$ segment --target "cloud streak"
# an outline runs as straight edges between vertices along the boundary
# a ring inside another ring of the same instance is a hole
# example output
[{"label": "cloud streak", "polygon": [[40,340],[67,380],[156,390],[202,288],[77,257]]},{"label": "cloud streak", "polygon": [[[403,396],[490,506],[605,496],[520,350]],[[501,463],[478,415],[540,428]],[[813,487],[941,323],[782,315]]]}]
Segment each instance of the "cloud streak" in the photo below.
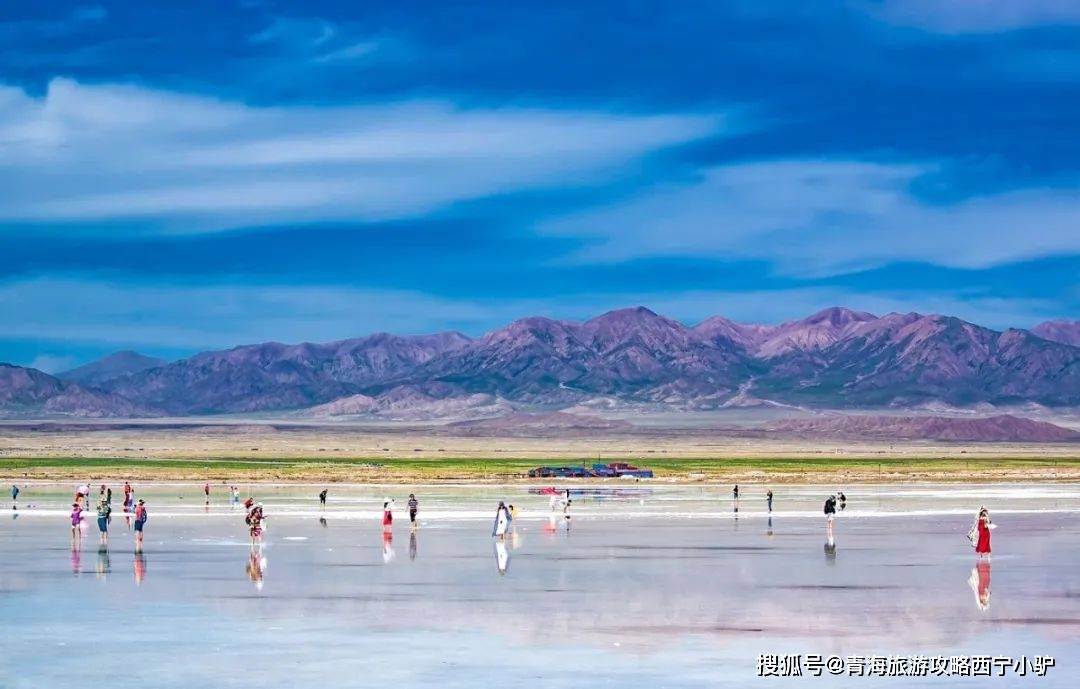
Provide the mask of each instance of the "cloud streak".
[{"label": "cloud streak", "polygon": [[924,202],[912,191],[915,184],[939,171],[936,165],[878,163],[849,160],[781,160],[711,167],[689,184],[660,186],[631,200],[545,223],[543,230],[549,234],[591,238],[600,242],[577,253],[579,261],[620,261],[642,256],[718,256],[770,260],[784,274],[830,274],[870,268],[900,261],[924,261],[950,267],[977,268],[1051,255],[1080,253],[1080,188],[1030,189],[977,197],[949,204]]},{"label": "cloud streak", "polygon": [[712,115],[625,115],[596,112],[515,108],[462,108],[442,101],[413,101],[360,106],[304,107],[254,107],[239,103],[130,86],[90,86],[58,78],[39,99],[13,87],[0,89],[0,220],[8,223],[130,221],[151,229],[206,231],[242,224],[329,220],[377,220],[425,215],[461,201],[549,186],[586,186],[618,178],[627,162],[717,132],[723,119]]}]

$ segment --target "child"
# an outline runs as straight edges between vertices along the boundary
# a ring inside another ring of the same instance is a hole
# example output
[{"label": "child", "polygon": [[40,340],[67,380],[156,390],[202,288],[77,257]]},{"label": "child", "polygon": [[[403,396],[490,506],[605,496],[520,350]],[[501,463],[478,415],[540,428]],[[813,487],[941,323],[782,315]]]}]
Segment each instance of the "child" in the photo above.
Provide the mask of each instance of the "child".
[{"label": "child", "polygon": [[82,508],[80,502],[74,502],[72,506],[72,511],[70,516],[71,522],[71,532],[73,545],[81,540],[81,532],[80,530],[82,518]]}]

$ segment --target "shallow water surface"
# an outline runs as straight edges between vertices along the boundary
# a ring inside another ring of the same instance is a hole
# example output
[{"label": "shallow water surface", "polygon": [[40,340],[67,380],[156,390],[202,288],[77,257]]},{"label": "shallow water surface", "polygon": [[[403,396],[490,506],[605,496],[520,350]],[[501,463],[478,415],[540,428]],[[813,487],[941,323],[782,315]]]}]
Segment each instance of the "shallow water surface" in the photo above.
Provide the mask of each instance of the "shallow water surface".
[{"label": "shallow water surface", "polygon": [[[680,687],[768,685],[937,686],[988,680],[933,678],[757,678],[758,654],[1055,656],[1058,664],[1043,678],[1005,676],[989,681],[1000,686],[1072,687],[1080,638],[1080,487],[1074,485],[858,486],[828,535],[820,505],[833,486],[777,487],[774,514],[767,515],[761,486],[743,486],[737,513],[728,486],[573,486],[569,520],[544,496],[525,486],[331,486],[328,506],[319,508],[315,486],[240,486],[265,505],[269,526],[262,547],[250,548],[241,508],[216,484],[206,506],[199,485],[137,485],[150,510],[144,552],[136,556],[116,483],[110,545],[101,549],[92,514],[80,542],[72,548],[67,518],[73,486],[26,485],[17,509],[0,514],[0,602],[6,634],[0,648],[0,687],[36,687],[138,683],[150,687],[223,686],[303,687],[430,686]],[[996,523],[993,560],[979,567],[965,536],[978,505],[987,504]],[[490,537],[495,505],[502,498],[519,510],[513,535],[503,543]],[[396,498],[394,530],[387,536],[378,522],[386,495]],[[410,530],[404,503],[410,490],[420,497],[420,528]]]}]

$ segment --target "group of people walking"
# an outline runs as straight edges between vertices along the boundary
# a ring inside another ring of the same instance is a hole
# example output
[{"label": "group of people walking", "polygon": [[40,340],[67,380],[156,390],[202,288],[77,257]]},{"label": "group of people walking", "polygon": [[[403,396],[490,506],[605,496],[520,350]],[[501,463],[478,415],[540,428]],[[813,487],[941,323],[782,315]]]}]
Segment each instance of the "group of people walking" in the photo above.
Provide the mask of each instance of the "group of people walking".
[{"label": "group of people walking", "polygon": [[[142,550],[144,528],[149,516],[144,500],[140,499],[135,503],[134,491],[129,482],[125,481],[123,510],[127,521],[132,525],[135,535],[135,548],[137,553]],[[72,546],[81,543],[84,513],[88,511],[90,488],[88,482],[77,488],[70,517]],[[108,544],[108,534],[112,519],[112,489],[103,484],[100,488],[96,511],[96,520],[99,532],[100,543],[104,546]],[[17,487],[13,487],[13,497],[17,497]],[[132,513],[134,517],[133,523],[131,519]]]},{"label": "group of people walking", "polygon": [[[125,518],[134,531],[136,552],[141,552],[148,512],[145,500],[134,498],[135,492],[129,481],[123,484]],[[991,532],[995,527],[984,505],[979,510],[968,535],[971,544],[980,558],[988,558],[991,552]],[[70,516],[72,546],[82,541],[84,516],[89,510],[90,486],[88,481],[77,488]],[[245,502],[245,520],[252,546],[261,545],[266,519],[263,504],[249,497]],[[107,545],[112,517],[112,489],[101,483],[96,509],[96,521],[102,546]],[[514,506],[503,501],[498,502],[492,532],[493,537],[503,540],[511,530],[516,514]],[[826,518],[827,530],[831,534],[836,513],[846,510],[847,498],[842,490],[826,497],[823,509]],[[553,513],[561,509],[566,519],[570,520],[571,490],[557,491],[550,489],[550,505]],[[382,523],[384,534],[392,532],[394,499],[388,496],[383,502]],[[413,529],[418,527],[419,501],[414,493],[409,493],[407,504],[410,524]],[[767,513],[773,513],[774,494],[770,488],[765,495]],[[21,490],[17,485],[12,485],[11,492],[13,507],[17,502]],[[230,492],[233,503],[238,503],[240,494],[236,486],[230,486]],[[328,490],[324,488],[318,495],[320,506],[326,506]],[[740,495],[739,485],[734,485],[731,495],[737,506]],[[202,488],[208,505],[211,489],[208,481]]]}]

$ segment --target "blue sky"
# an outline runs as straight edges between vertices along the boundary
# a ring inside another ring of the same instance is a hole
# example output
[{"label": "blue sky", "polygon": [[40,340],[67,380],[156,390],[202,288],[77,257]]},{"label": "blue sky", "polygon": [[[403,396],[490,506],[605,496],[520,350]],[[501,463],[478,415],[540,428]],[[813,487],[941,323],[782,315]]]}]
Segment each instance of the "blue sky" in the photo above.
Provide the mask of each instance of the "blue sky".
[{"label": "blue sky", "polygon": [[1004,3],[915,0],[823,2],[234,2],[8,3],[0,16],[0,360],[56,371],[123,347],[169,357],[248,342],[338,339],[383,330],[408,334],[454,328],[474,335],[526,314],[581,319],[611,308],[641,304],[690,323],[714,314],[771,323],[837,304],[875,311],[947,312],[999,329],[1080,315],[1080,5],[1051,0]]}]

